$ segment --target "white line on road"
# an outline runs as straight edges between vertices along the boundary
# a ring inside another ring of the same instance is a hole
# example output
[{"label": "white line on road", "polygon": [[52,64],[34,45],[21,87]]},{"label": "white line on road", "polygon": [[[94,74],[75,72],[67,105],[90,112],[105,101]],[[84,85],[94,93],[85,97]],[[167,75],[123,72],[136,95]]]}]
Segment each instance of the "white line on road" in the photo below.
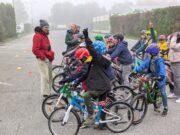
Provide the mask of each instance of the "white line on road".
[{"label": "white line on road", "polygon": [[0,81],[0,85],[12,86],[12,84],[1,82]]}]

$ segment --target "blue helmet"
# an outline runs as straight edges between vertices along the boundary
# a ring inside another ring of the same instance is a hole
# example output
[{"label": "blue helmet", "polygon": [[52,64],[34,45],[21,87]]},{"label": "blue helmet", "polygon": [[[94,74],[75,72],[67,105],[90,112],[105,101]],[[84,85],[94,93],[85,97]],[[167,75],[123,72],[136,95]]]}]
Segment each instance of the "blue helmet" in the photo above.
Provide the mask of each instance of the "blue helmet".
[{"label": "blue helmet", "polygon": [[149,47],[148,47],[146,51],[148,53],[149,53],[154,56],[158,55],[158,54],[160,50],[160,49],[157,45],[153,45]]},{"label": "blue helmet", "polygon": [[93,45],[97,52],[98,53],[102,55],[105,54],[106,50],[106,47],[104,42],[100,41],[95,41],[94,40]]},{"label": "blue helmet", "polygon": [[111,34],[107,34],[103,37],[106,39],[107,39],[112,36],[111,35]]}]

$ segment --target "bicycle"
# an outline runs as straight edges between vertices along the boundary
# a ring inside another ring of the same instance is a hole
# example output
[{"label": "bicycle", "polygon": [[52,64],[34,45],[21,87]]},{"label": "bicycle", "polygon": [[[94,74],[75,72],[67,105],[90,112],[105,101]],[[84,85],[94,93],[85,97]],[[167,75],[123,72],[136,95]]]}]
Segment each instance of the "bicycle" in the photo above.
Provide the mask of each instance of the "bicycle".
[{"label": "bicycle", "polygon": [[[115,102],[112,102],[112,100],[108,98],[105,99],[107,100],[96,103],[94,102],[93,108],[94,108],[96,116],[95,121],[95,125],[102,124],[106,124],[107,128],[111,131],[115,133],[118,133],[126,131],[131,125],[133,121],[134,118],[133,111],[130,105],[127,104],[119,101]],[[78,97],[76,92],[74,92],[74,95],[70,103],[69,107],[56,109],[50,116],[48,121],[48,125],[49,129],[52,134],[53,135],[64,134],[69,135],[67,134],[73,135],[77,135],[79,131],[80,126],[82,122],[80,117],[78,113],[72,109],[75,107],[79,109],[84,115],[84,119],[88,114],[85,107],[80,104],[84,104],[84,100],[83,99]],[[104,120],[101,120],[100,117],[102,113],[103,111],[105,114],[105,116]],[[123,125],[125,126],[121,129],[120,127],[116,128],[119,125]],[[122,114],[123,110],[124,111],[126,112]],[[70,128],[71,130],[69,134],[69,132]],[[126,119],[123,117],[124,115]],[[115,126],[114,128],[112,127]]]},{"label": "bicycle", "polygon": [[134,98],[130,104],[132,106],[134,113],[134,115],[139,113],[139,118],[137,118],[133,120],[133,124],[138,124],[142,122],[147,112],[148,108],[148,104],[154,104],[158,109],[161,106],[162,102],[162,97],[160,91],[157,86],[158,80],[159,79],[155,77],[148,79],[146,79],[145,76],[142,76],[138,79],[142,82],[141,85],[143,85],[143,89],[141,89],[140,87],[139,92]]},{"label": "bicycle", "polygon": [[[42,111],[45,117],[48,119],[51,113],[57,108],[63,107],[68,105],[69,103],[68,99],[72,99],[72,96],[71,91],[75,89],[71,86],[73,85],[68,84],[64,84],[63,87],[59,88],[58,93],[59,94],[54,94],[49,96],[46,98],[44,100],[42,104]],[[78,92],[78,96],[81,97],[82,97],[83,93]],[[80,89],[79,87],[76,89]]]}]

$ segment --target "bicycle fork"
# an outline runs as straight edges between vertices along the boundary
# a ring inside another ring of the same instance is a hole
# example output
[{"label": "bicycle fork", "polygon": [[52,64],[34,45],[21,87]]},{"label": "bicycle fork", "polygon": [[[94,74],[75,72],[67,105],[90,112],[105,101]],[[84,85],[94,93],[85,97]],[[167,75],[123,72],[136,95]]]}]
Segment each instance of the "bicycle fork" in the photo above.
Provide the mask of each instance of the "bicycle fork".
[{"label": "bicycle fork", "polygon": [[68,121],[70,112],[73,107],[73,105],[70,105],[65,113],[65,116],[64,116],[62,124],[65,125],[67,122]]},{"label": "bicycle fork", "polygon": [[58,99],[57,103],[56,103],[55,107],[58,107],[63,96],[63,92]]}]

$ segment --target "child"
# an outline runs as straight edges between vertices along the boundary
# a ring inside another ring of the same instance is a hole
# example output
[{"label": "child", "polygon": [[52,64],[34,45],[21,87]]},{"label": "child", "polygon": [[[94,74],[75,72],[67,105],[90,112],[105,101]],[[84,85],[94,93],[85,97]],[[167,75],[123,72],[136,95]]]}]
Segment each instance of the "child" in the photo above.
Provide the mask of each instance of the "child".
[{"label": "child", "polygon": [[[166,73],[165,68],[164,61],[160,56],[159,58],[158,54],[160,50],[161,49],[157,46],[149,46],[151,47],[147,48],[146,52],[149,56],[149,57],[145,62],[144,60],[143,64],[136,68],[136,72],[141,72],[145,69],[149,70],[148,71],[147,75],[147,79],[149,77],[158,77],[159,79],[158,83],[158,87],[161,93],[163,99],[163,103],[164,109],[162,113],[162,116],[166,116],[168,111],[168,107],[166,91]],[[160,109],[155,106],[154,110],[158,112],[161,112],[158,110]]]}]

